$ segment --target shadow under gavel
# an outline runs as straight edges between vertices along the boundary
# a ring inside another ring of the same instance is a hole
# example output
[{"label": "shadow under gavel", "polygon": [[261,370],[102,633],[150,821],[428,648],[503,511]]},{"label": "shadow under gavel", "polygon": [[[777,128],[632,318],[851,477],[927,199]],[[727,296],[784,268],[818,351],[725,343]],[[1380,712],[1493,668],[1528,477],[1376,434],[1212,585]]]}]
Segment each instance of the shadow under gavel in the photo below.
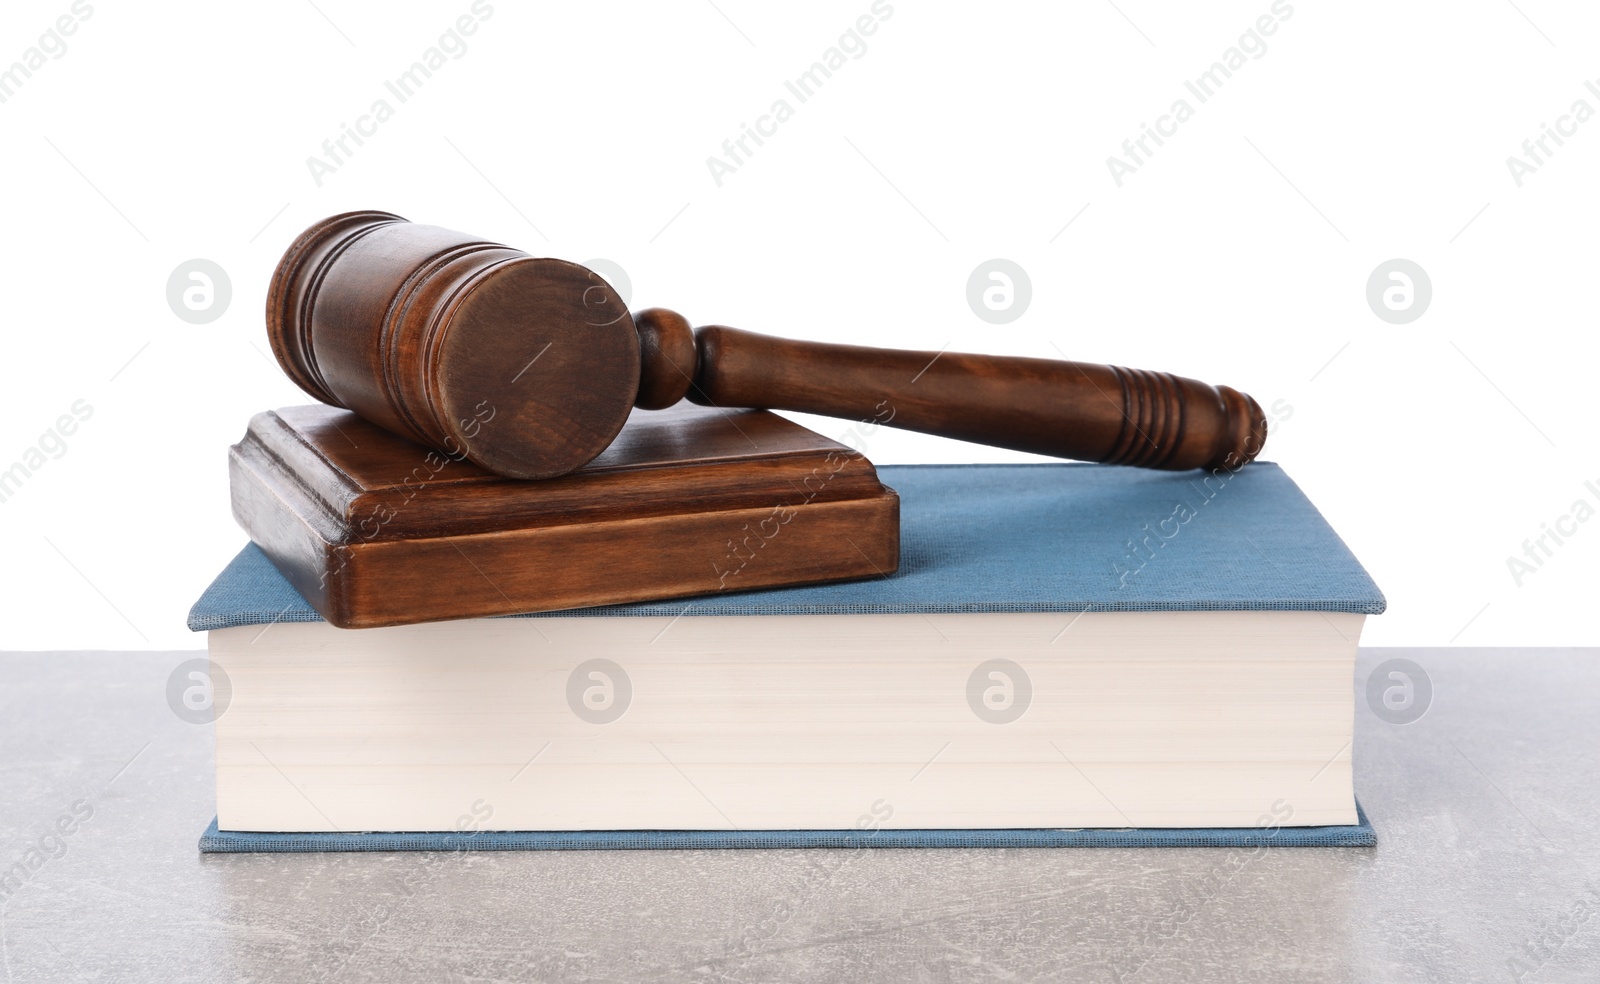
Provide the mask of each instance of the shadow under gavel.
[{"label": "shadow under gavel", "polygon": [[509,477],[532,479],[560,476],[588,463],[618,436],[632,408],[663,409],[685,398],[709,406],[787,410],[862,420],[988,445],[1060,457],[1163,469],[1238,468],[1258,455],[1266,438],[1266,418],[1255,400],[1239,391],[1161,372],[1044,359],[882,349],[787,340],[722,326],[692,328],[682,316],[658,307],[633,314],[598,274],[574,263],[545,258],[383,212],[363,211],[331,216],[303,232],[285,253],[272,278],[267,307],[268,334],[280,365],[301,388],[325,403],[346,408],[391,431]]}]

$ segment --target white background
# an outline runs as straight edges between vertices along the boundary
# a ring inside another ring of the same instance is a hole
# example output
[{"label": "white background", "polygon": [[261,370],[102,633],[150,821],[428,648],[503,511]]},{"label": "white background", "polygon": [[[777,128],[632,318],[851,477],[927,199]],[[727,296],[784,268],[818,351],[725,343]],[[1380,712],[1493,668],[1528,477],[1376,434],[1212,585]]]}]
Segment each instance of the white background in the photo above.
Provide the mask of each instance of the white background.
[{"label": "white background", "polygon": [[[1533,0],[1419,4],[1304,2],[1205,105],[1184,90],[1266,12],[1271,2],[893,4],[893,13],[830,80],[718,188],[706,164],[869,9],[869,0],[773,5],[744,0],[524,5],[498,0],[459,58],[448,62],[319,187],[306,164],[464,13],[471,0],[389,3],[286,0],[275,5],[97,3],[67,44],[0,104],[4,367],[0,470],[22,456],[80,398],[94,413],[0,508],[4,563],[0,649],[198,647],[183,625],[188,605],[245,540],[230,517],[225,453],[259,409],[308,402],[268,356],[261,311],[272,265],[299,229],[336,211],[376,207],[567,259],[611,258],[631,275],[633,307],[666,304],[691,317],[793,337],[1110,362],[1222,382],[1294,409],[1267,445],[1367,565],[1391,603],[1363,640],[1386,645],[1595,644],[1600,518],[1587,522],[1518,586],[1506,561],[1600,485],[1595,429],[1598,118],[1583,125],[1518,188],[1505,161],[1581,97],[1600,110],[1584,79],[1600,80],[1600,13],[1591,5]],[[1019,262],[1032,277],[1032,306],[1011,325],[986,325],[965,304],[967,275],[992,256]],[[1432,306],[1407,326],[1382,322],[1365,303],[1368,273],[1394,256],[1421,263],[1433,280]],[[166,305],[168,274],[195,256],[217,261],[232,277],[232,303],[211,325],[185,324]],[[865,449],[876,462],[1017,461],[1027,456],[880,429]],[[1181,97],[1196,113],[1118,188],[1105,160]],[[0,11],[0,67],[26,53],[70,3],[9,0]],[[848,423],[806,419],[825,434],[845,434]]]}]

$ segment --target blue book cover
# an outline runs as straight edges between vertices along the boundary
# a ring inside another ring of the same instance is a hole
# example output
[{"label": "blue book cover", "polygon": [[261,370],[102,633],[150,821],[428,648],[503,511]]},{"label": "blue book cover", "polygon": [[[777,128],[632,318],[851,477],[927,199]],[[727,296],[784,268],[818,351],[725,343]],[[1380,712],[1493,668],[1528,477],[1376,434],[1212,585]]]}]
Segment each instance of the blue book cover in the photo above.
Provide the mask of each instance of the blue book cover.
[{"label": "blue book cover", "polygon": [[[695,599],[641,603],[507,617],[787,615],[791,614],[1251,610],[1294,610],[1379,614],[1386,599],[1344,543],[1290,478],[1276,464],[1256,462],[1234,473],[1163,472],[1090,464],[881,466],[878,474],[901,496],[901,565],[893,576],[846,583],[719,594]],[[248,545],[205,591],[189,612],[188,626],[196,631],[275,622],[323,621],[256,547]]]},{"label": "blue book cover", "polygon": [[1376,845],[1374,830],[1357,803],[1357,825],[1303,827],[1068,829],[1039,828],[969,829],[720,830],[510,831],[287,833],[219,831],[215,819],[202,835],[199,849],[204,853],[274,853],[329,852],[701,849],[890,848],[1224,847],[1229,848],[1301,847],[1368,847]]},{"label": "blue book cover", "polygon": [[[1382,613],[1386,600],[1358,561],[1292,480],[1275,464],[1258,462],[1234,473],[1162,472],[1087,464],[882,466],[879,477],[901,494],[901,567],[895,575],[850,583],[726,593],[708,597],[506,617],[661,616],[1223,610]],[[1282,828],[905,830],[636,831],[424,833],[255,833],[219,831],[214,821],[199,844],[207,852],[692,848],[1072,846],[1369,846],[1376,840],[1363,813],[1355,826]],[[252,544],[231,562],[193,606],[187,623],[195,632],[266,623],[323,621]]]}]

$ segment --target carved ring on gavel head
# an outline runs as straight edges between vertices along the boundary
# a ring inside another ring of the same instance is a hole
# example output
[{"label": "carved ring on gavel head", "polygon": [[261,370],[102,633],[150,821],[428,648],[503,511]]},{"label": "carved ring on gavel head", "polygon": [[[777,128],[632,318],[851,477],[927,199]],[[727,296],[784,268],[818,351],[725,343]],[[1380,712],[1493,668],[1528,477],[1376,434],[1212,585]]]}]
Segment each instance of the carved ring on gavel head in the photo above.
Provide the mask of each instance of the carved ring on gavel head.
[{"label": "carved ring on gavel head", "polygon": [[576,470],[604,450],[620,432],[633,406],[659,410],[686,398],[705,405],[778,409],[849,418],[1045,455],[1163,469],[1238,468],[1258,455],[1266,438],[1266,418],[1254,399],[1235,390],[1165,373],[1055,360],[882,349],[787,340],[721,326],[692,329],[682,316],[658,307],[633,314],[600,275],[574,263],[544,258],[381,211],[334,215],[303,232],[285,253],[272,278],[267,307],[268,332],[277,360],[300,387],[323,402],[346,408],[392,431],[511,478],[546,478]]}]

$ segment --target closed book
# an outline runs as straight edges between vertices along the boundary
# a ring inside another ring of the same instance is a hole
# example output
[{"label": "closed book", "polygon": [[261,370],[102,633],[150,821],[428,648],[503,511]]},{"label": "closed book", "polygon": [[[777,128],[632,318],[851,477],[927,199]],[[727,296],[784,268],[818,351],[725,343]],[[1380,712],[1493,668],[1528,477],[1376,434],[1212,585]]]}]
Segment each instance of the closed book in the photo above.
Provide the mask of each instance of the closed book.
[{"label": "closed book", "polygon": [[[880,477],[902,497],[900,571],[847,584],[740,592],[736,573],[722,593],[686,600],[358,630],[328,626],[253,545],[242,550],[191,610],[190,628],[208,632],[216,698],[218,821],[203,843],[209,850],[358,849],[361,843],[407,847],[711,846],[856,843],[919,845],[1124,842],[1143,833],[1165,843],[1370,843],[1352,787],[1353,664],[1364,617],[1384,610],[1383,595],[1303,493],[1275,464],[1257,463],[1235,472],[1162,473],[1094,465],[880,466]],[[746,567],[775,559],[786,543],[781,525],[739,554]],[[707,543],[707,563],[726,561],[726,544]]]}]

